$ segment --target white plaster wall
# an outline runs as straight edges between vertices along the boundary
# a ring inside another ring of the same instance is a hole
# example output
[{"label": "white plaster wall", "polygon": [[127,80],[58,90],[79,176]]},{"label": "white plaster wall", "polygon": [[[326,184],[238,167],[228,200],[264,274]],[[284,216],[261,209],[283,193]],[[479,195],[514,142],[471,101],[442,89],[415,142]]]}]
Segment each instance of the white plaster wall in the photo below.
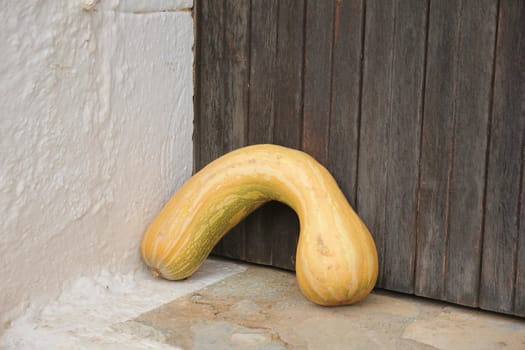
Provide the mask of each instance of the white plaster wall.
[{"label": "white plaster wall", "polygon": [[167,200],[191,173],[192,151],[192,101],[193,29],[190,0],[27,0],[0,2],[0,124],[0,332],[10,324],[8,320],[30,304],[42,303],[57,295],[66,282],[81,275],[92,275],[104,268],[113,271],[133,270],[142,266],[138,249],[142,235],[148,223]]}]

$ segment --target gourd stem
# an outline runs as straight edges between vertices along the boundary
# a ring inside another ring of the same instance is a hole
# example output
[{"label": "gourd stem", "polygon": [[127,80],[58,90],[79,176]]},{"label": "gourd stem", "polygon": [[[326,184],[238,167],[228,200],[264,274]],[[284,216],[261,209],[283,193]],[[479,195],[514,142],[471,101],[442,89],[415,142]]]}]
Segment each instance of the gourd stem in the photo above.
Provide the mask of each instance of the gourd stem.
[{"label": "gourd stem", "polygon": [[149,269],[151,270],[150,271],[153,277],[158,278],[158,277],[162,277],[161,274],[157,268],[153,267]]}]

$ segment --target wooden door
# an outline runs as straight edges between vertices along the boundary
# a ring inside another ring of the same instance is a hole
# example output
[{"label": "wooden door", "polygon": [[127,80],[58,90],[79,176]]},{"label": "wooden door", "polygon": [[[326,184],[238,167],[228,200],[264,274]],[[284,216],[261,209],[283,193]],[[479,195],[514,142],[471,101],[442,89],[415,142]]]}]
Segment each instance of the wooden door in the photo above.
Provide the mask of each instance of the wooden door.
[{"label": "wooden door", "polygon": [[[381,260],[377,287],[525,317],[525,161],[525,2],[520,0],[383,1],[347,0],[199,0],[196,4],[197,29],[194,154],[196,170],[228,151],[253,143],[273,143],[304,150],[312,155],[331,171],[348,199],[373,233]],[[270,203],[252,215],[224,238],[213,252],[219,255],[293,270],[299,226],[294,212],[280,203]]]}]

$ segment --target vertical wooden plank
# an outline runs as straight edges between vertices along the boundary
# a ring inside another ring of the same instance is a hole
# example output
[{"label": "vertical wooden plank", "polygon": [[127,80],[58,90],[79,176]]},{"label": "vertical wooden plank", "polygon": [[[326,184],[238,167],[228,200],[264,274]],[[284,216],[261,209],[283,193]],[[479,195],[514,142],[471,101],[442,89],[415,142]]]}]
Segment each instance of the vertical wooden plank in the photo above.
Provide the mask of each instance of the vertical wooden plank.
[{"label": "vertical wooden plank", "polygon": [[311,155],[324,165],[328,163],[328,143],[330,112],[331,90],[333,34],[335,1],[306,0],[306,22],[305,45],[304,90],[303,133],[303,150]]},{"label": "vertical wooden plank", "polygon": [[496,10],[495,1],[452,1],[446,2],[431,2],[428,44],[428,54],[420,174],[416,294],[473,306],[477,304],[477,292],[479,280],[481,235],[487,131],[491,86]]},{"label": "vertical wooden plank", "polygon": [[225,86],[224,103],[224,117],[227,122],[227,134],[225,138],[226,145],[225,150],[227,152],[241,147],[245,145],[247,141],[247,131],[249,73],[250,6],[249,2],[241,0],[226,0],[224,10],[225,16],[224,21],[225,29],[224,42],[225,40],[224,59],[223,64],[225,68],[225,73],[223,77]]},{"label": "vertical wooden plank", "polygon": [[289,270],[295,270],[295,265],[296,251],[299,234],[299,224],[298,217],[292,209],[281,203],[277,202],[270,202],[263,207],[260,215],[262,216],[261,221],[264,222],[264,231],[261,233],[266,235],[267,239],[271,240],[271,265],[277,267]]},{"label": "vertical wooden plank", "polygon": [[388,144],[392,101],[391,89],[392,79],[394,16],[394,8],[392,2],[366,1],[366,17],[361,108],[360,149],[358,169],[357,210],[374,237],[379,256],[380,266],[377,287],[383,287],[384,283],[383,263],[384,259],[385,239],[384,234],[385,230],[387,169]]},{"label": "vertical wooden plank", "polygon": [[[222,64],[224,72],[222,77],[224,86],[223,99],[224,117],[223,154],[246,145],[248,106],[249,64],[249,25],[250,3],[242,0],[226,0],[224,6],[224,52]],[[245,238],[243,222],[236,227],[221,240],[221,255],[238,259],[244,259]]]},{"label": "vertical wooden plank", "polygon": [[277,19],[278,1],[274,0],[269,1],[257,0],[252,0],[251,9],[251,24],[250,33],[251,37],[250,52],[250,82],[249,101],[248,132],[248,143],[251,144],[272,142],[272,133],[274,122],[275,107],[274,100],[275,96],[274,85],[274,78],[276,70],[276,50],[277,28]]},{"label": "vertical wooden plank", "polygon": [[196,105],[198,109],[195,118],[195,126],[197,130],[195,137],[196,155],[196,170],[198,170],[222,154],[224,129],[223,124],[223,85],[222,81],[223,71],[222,59],[224,54],[223,37],[224,28],[223,5],[223,0],[216,1],[202,0],[197,8],[199,20],[197,24],[199,33],[197,49],[199,58],[197,65],[198,76]]},{"label": "vertical wooden plank", "polygon": [[[275,116],[273,134],[273,143],[297,149],[301,148],[302,92],[304,32],[304,2],[295,0],[280,0],[278,5],[277,50],[277,66],[275,80]],[[297,216],[293,210],[280,203],[271,203],[265,210],[267,230],[271,233],[272,247],[272,266],[293,270],[295,267],[295,255],[299,231],[299,224]]]},{"label": "vertical wooden plank", "polygon": [[[519,208],[520,208],[518,230],[517,249],[516,266],[517,264],[516,278],[514,296],[514,306],[513,313],[518,316],[525,317],[525,142],[522,145],[522,159],[521,182],[521,196]],[[523,97],[523,83],[525,79],[522,79],[521,87],[522,95]],[[523,114],[523,104],[518,111]],[[525,131],[522,137],[525,140]]]},{"label": "vertical wooden plank", "polygon": [[277,64],[274,89],[275,93],[275,119],[273,133],[273,141],[277,144],[297,149],[301,147],[302,130],[300,126],[302,121],[302,101],[303,93],[302,89],[303,67],[304,29],[304,2],[295,0],[280,0],[278,9],[277,57]]},{"label": "vertical wooden plank", "polygon": [[[197,12],[198,19],[197,24],[198,37],[197,41],[197,74],[195,124],[194,144],[195,148],[195,156],[194,171],[198,171],[207,164],[223,154],[224,142],[224,115],[223,111],[224,103],[224,87],[223,83],[224,69],[223,63],[224,49],[224,42],[223,38],[224,32],[224,0],[203,0],[198,3]],[[221,242],[214,249],[214,254],[220,254],[222,250]]]},{"label": "vertical wooden plank", "polygon": [[[390,85],[391,101],[388,144],[386,161],[387,165],[386,194],[384,205],[387,209],[385,214],[382,282],[384,288],[413,294],[414,286],[414,278],[416,239],[417,195],[419,176],[420,133],[423,96],[422,97],[424,75],[427,5],[427,1],[415,0],[407,0],[396,3],[394,15],[395,26],[393,32],[392,79]],[[375,209],[381,210],[381,206]]]},{"label": "vertical wooden plank", "polygon": [[489,119],[496,25],[497,19],[497,2],[490,0],[462,1],[460,12],[461,16],[458,50],[458,74],[455,82],[456,86],[454,111],[455,115],[455,134],[452,158],[449,203],[448,242],[446,264],[446,300],[463,305],[477,306],[479,285],[484,194],[487,141],[487,131]]},{"label": "vertical wooden plank", "polygon": [[[250,79],[249,102],[248,131],[248,144],[263,143],[269,143],[273,141],[272,132],[274,125],[275,103],[274,79],[276,71],[277,32],[277,22],[278,0],[269,1],[257,0],[252,0],[251,4],[250,49]],[[272,258],[272,246],[271,235],[266,226],[265,205],[255,213],[251,215],[245,220],[246,251],[246,259],[252,262],[264,264],[271,264]]]},{"label": "vertical wooden plank", "polygon": [[449,168],[451,160],[454,119],[454,99],[457,64],[456,59],[460,0],[441,2],[430,1],[429,30],[427,42],[427,57],[424,111],[423,116],[420,168],[419,210],[417,226],[417,246],[415,294],[438,299],[444,299],[445,259],[446,255],[449,182]]},{"label": "vertical wooden plank", "polygon": [[201,45],[204,38],[205,27],[203,27],[201,23],[204,18],[202,11],[202,5],[205,0],[201,0],[194,3],[195,23],[195,65],[194,88],[195,92],[194,103],[194,121],[193,144],[193,173],[194,173],[202,168],[201,161],[204,151],[201,146],[202,140],[201,132],[203,121],[200,114],[206,109],[201,106],[205,88],[205,84],[203,84],[202,77],[206,75],[203,71],[203,63],[202,56],[206,54],[206,49]]},{"label": "vertical wooden plank", "polygon": [[418,167],[421,123],[423,78],[424,74],[427,2],[419,1],[404,1],[386,7],[378,2],[367,2],[365,52],[360,149],[364,150],[359,156],[358,209],[376,238],[381,264],[378,285],[384,288],[405,292],[413,292],[416,237]]},{"label": "vertical wooden plank", "polygon": [[363,36],[364,12],[365,10],[363,0],[357,1],[342,1],[336,2],[336,9],[334,21],[334,37],[332,83],[332,93],[329,138],[328,167],[350,203],[355,206],[356,202],[357,172],[360,113],[361,83]]},{"label": "vertical wooden plank", "polygon": [[[514,294],[519,295],[516,278],[518,258],[518,242],[520,238],[520,222],[520,198],[522,187],[522,177],[525,119],[525,69],[522,62],[525,57],[525,2],[521,1],[500,1],[499,26],[497,38],[492,116],[488,162],[484,233],[483,238],[482,265],[479,301],[481,308],[500,312],[511,313],[514,308]],[[521,296],[521,302],[525,304],[525,295]]]}]

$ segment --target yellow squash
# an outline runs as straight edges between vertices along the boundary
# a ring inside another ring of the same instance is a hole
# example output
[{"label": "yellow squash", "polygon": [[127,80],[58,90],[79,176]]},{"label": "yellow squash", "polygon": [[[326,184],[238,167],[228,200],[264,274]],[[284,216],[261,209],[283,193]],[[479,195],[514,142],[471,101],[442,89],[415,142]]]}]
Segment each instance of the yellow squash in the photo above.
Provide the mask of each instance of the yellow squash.
[{"label": "yellow squash", "polygon": [[213,161],[189,179],[166,205],[148,228],[142,243],[141,250],[143,258],[154,274],[170,280],[178,280],[186,278],[195,272],[204,261],[220,238],[250,213],[267,201],[276,200],[285,203],[295,210],[300,220],[300,231],[296,261],[296,273],[299,286],[304,295],[313,302],[322,305],[333,305],[350,304],[362,299],[374,288],[378,271],[378,257],[373,239],[367,228],[349,204],[330,173],[312,157],[303,152],[275,145],[255,145],[238,149]]}]

